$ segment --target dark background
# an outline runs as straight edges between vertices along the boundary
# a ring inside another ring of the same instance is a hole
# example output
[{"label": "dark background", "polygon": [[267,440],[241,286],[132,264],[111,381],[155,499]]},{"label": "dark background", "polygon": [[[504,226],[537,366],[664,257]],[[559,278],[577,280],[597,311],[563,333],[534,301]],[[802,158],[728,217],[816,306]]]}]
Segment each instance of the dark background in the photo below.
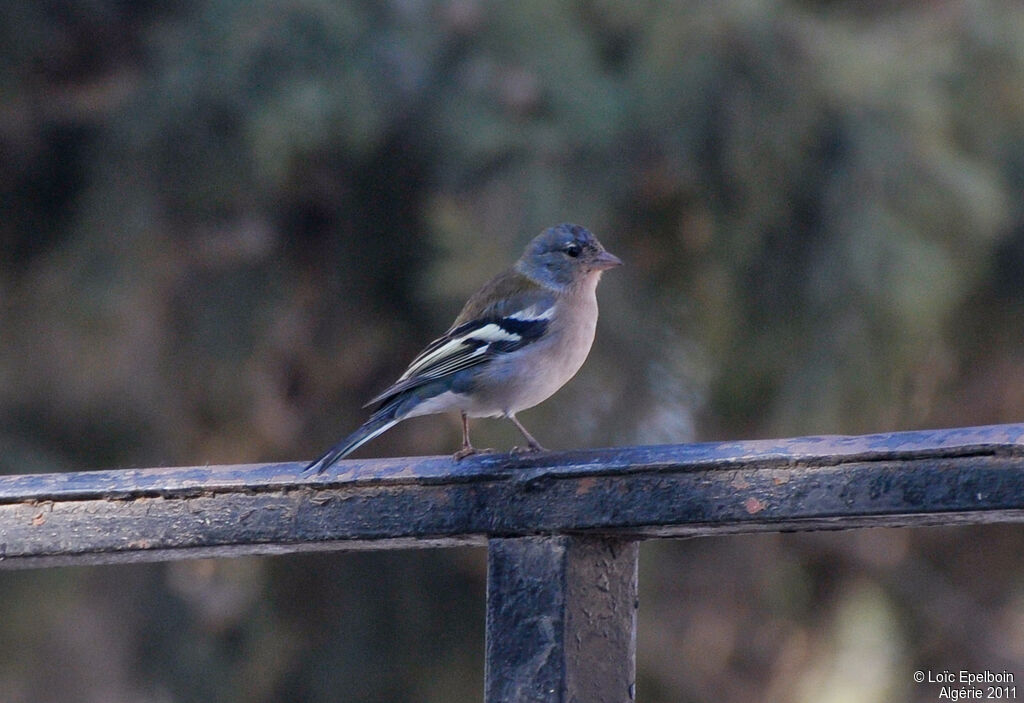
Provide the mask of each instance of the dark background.
[{"label": "dark background", "polygon": [[[362,403],[391,382],[420,348],[449,325],[465,298],[545,227],[564,220],[585,224],[628,265],[604,276],[597,341],[587,365],[562,392],[521,418],[551,448],[964,426],[1024,420],[1024,5],[1012,0],[722,0],[715,2],[328,0],[233,1],[9,0],[0,5],[0,471],[7,473],[309,459],[363,421]],[[237,701],[481,701],[485,553],[463,550],[300,556],[0,573],[0,699],[3,703]],[[642,548],[638,699],[644,703],[938,700],[938,687],[912,683],[915,669],[1005,669],[1024,676],[1024,529],[999,526],[740,537],[649,543]],[[459,445],[456,417],[406,422],[361,450],[363,456],[451,452]],[[509,447],[518,439],[510,422],[479,421],[475,435],[482,446]]]}]

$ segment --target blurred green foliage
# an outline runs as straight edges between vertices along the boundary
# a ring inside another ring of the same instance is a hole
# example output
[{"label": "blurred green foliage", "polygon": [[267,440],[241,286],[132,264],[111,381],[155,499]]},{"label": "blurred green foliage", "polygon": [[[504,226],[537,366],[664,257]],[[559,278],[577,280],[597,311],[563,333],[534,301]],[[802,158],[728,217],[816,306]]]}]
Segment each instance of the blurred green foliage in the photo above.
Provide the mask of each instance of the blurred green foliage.
[{"label": "blurred green foliage", "polygon": [[[360,404],[391,381],[422,345],[446,327],[464,299],[544,227],[563,220],[584,223],[628,263],[602,283],[602,322],[592,356],[577,380],[532,414],[549,447],[888,430],[1017,421],[1024,415],[1024,212],[1024,6],[1010,0],[565,2],[454,0],[175,0],[10,0],[0,10],[0,472],[259,461],[310,457],[363,420]],[[4,574],[0,581],[0,701],[461,701],[481,698],[484,556],[459,551],[315,556]],[[911,683],[914,668],[1024,668],[1023,534],[1011,527],[732,538],[646,545],[643,556],[639,700],[652,701],[934,700],[934,691]],[[458,437],[455,421],[433,418],[403,424],[362,451],[381,455],[451,451]],[[481,442],[507,447],[513,430],[485,421],[477,425]]]}]

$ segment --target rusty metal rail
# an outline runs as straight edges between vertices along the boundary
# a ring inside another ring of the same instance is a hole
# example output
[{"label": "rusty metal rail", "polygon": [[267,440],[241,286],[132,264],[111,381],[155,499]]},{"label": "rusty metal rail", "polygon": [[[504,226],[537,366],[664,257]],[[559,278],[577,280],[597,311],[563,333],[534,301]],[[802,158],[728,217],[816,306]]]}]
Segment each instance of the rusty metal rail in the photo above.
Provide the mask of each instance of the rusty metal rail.
[{"label": "rusty metal rail", "polygon": [[642,539],[763,531],[1008,522],[1024,522],[1024,424],[872,435],[619,448],[519,456],[483,455],[456,463],[440,457],[344,461],[323,476],[301,477],[302,463],[119,470],[0,477],[0,569],[307,551],[477,545],[489,547],[486,701],[629,701],[633,694],[637,544]]}]

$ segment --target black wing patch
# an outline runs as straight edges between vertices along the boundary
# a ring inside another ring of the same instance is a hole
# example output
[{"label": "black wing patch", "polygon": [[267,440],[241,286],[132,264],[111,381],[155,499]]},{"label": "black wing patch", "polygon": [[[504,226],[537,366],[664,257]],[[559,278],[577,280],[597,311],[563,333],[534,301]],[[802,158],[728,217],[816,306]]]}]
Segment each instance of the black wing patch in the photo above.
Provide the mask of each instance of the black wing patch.
[{"label": "black wing patch", "polygon": [[499,355],[515,351],[539,339],[548,328],[552,309],[548,309],[534,315],[533,309],[505,317],[494,317],[470,321],[452,329],[442,337],[433,342],[417,356],[396,383],[370,401],[367,406],[381,402],[399,393],[462,370],[485,363]]}]

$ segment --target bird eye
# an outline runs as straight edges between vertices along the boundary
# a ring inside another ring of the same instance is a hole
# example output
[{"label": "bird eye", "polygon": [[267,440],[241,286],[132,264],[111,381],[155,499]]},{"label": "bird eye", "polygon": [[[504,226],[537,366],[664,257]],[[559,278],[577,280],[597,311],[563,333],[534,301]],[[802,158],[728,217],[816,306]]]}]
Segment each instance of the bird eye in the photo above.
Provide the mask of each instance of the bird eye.
[{"label": "bird eye", "polygon": [[579,256],[582,250],[581,246],[575,243],[571,243],[564,248],[564,252],[570,257],[575,258]]}]

